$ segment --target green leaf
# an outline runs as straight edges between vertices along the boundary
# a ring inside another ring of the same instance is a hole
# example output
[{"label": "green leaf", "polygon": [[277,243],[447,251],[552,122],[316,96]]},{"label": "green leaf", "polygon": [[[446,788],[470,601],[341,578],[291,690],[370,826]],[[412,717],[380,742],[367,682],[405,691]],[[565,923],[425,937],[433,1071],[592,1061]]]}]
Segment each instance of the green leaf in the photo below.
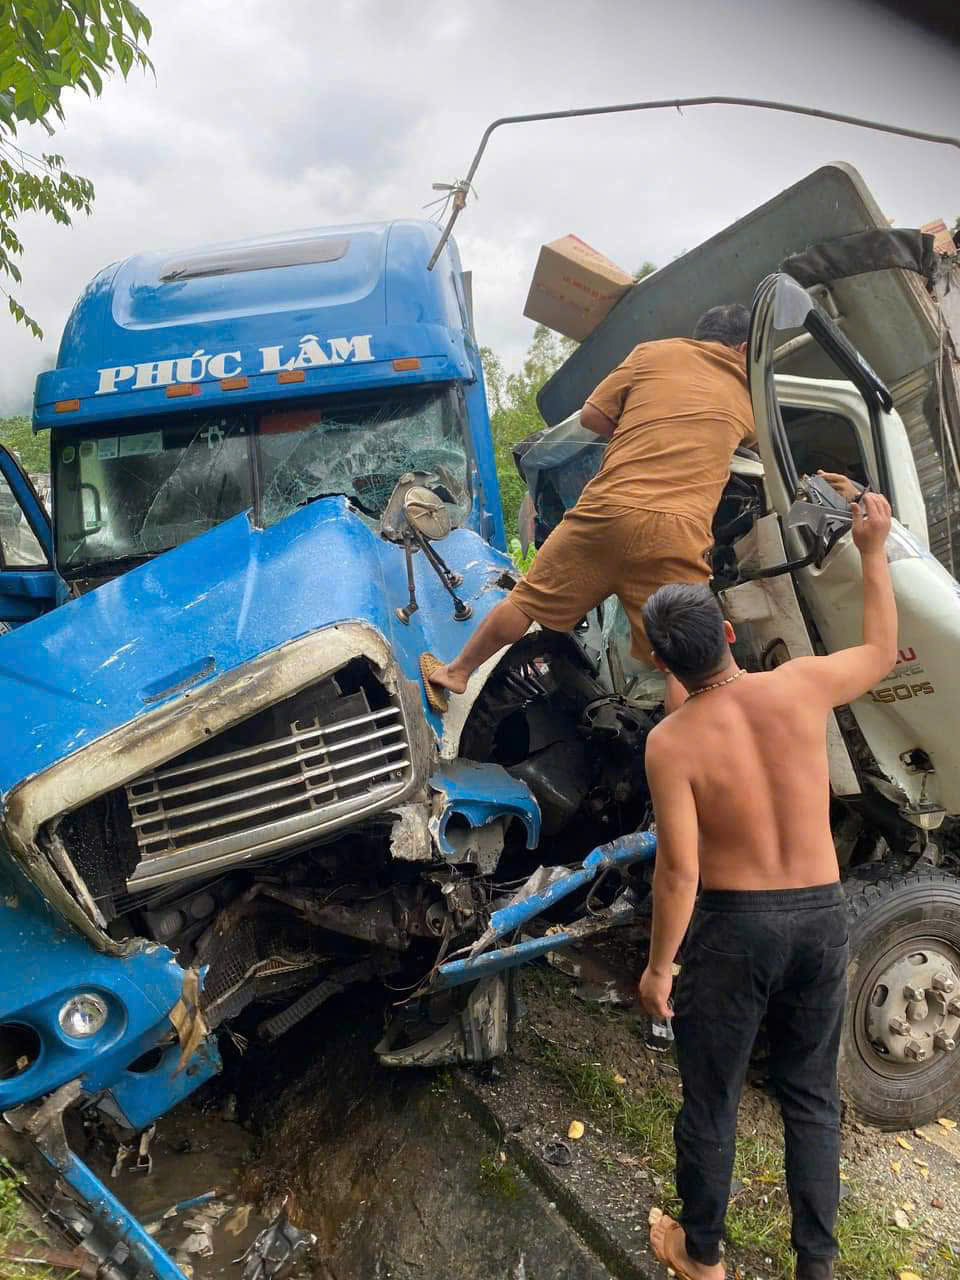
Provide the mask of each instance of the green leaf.
[{"label": "green leaf", "polygon": [[[63,157],[53,152],[38,158],[18,151],[13,141],[21,124],[40,123],[49,134],[54,133],[53,121],[65,119],[60,96],[68,89],[80,89],[89,97],[101,95],[105,77],[118,71],[125,79],[134,65],[153,70],[145,46],[153,33],[148,19],[132,0],[11,0],[0,4],[0,275],[20,283],[23,246],[13,226],[22,214],[40,213],[63,225],[69,225],[73,213],[90,213],[94,196],[93,184],[65,169]],[[40,338],[43,333],[18,299],[7,297],[11,316]]]}]

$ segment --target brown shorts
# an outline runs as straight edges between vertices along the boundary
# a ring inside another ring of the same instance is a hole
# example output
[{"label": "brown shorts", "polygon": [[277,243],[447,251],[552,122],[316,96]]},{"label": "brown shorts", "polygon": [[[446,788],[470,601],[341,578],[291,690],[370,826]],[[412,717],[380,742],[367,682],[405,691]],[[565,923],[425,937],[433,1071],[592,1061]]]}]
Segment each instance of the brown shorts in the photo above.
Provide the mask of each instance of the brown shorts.
[{"label": "brown shorts", "polygon": [[706,556],[712,543],[711,530],[699,521],[679,515],[643,509],[630,509],[602,513],[573,507],[544,543],[524,580],[515,586],[508,599],[525,615],[550,630],[567,631],[610,595],[618,595],[632,629],[632,655],[649,663],[651,654],[643,629],[641,608],[658,587],[671,582],[708,583],[711,572]]}]

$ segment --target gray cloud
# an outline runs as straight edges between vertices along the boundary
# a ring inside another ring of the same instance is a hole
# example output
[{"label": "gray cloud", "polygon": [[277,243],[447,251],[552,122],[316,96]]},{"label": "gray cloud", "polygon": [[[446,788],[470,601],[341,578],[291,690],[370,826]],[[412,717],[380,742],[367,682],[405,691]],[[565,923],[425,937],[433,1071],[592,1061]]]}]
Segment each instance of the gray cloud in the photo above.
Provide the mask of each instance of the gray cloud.
[{"label": "gray cloud", "polygon": [[[26,407],[36,371],[53,350],[73,300],[98,268],[127,254],[345,221],[420,215],[434,181],[461,177],[488,121],[503,114],[606,102],[715,93],[779,98],[960,134],[957,51],[875,5],[849,0],[673,0],[669,6],[650,0],[445,0],[443,7],[388,0],[142,0],[153,20],[156,75],[109,83],[99,103],[76,96],[67,105],[68,123],[52,144],[98,188],[94,214],[67,231],[37,219],[25,220],[24,299],[48,332],[43,348],[5,319],[0,412]],[[860,169],[884,209],[900,226],[960,214],[957,161],[947,150],[824,123],[727,107],[516,127],[494,135],[477,177],[478,201],[472,201],[457,230],[464,262],[473,272],[480,335],[512,364],[519,363],[533,327],[521,314],[539,243],[573,231],[630,269],[647,259],[663,264],[824,162],[844,158]]]}]

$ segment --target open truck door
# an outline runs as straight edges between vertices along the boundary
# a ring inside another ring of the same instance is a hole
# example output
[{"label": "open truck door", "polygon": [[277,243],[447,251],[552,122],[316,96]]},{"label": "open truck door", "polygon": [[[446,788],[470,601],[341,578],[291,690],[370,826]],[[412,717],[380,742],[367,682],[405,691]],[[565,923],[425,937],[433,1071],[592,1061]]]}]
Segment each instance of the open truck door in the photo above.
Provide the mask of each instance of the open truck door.
[{"label": "open truck door", "polygon": [[[761,527],[780,541],[782,561],[752,566],[740,561],[747,582],[724,594],[729,611],[750,588],[779,586],[773,608],[755,610],[760,629],[771,616],[782,633],[792,625],[781,600],[796,593],[793,628],[810,650],[832,652],[861,642],[863,601],[861,562],[852,540],[849,505],[814,474],[820,469],[840,472],[889,496],[896,516],[887,547],[900,618],[897,666],[877,687],[838,713],[844,734],[838,744],[834,717],[828,737],[834,806],[834,836],[846,883],[851,943],[850,993],[840,1051],[840,1076],[846,1094],[862,1117],[889,1129],[922,1123],[955,1103],[960,1089],[960,999],[960,884],[949,868],[960,798],[960,760],[953,728],[960,706],[954,671],[960,639],[960,586],[927,549],[924,502],[904,427],[885,384],[826,312],[794,279],[773,274],[757,290],[749,342],[748,369],[760,452],[764,462],[767,514],[757,522],[753,550],[762,549]],[[838,380],[784,378],[775,372],[784,355],[810,342],[835,369]],[[774,662],[798,654],[790,644],[769,645],[761,651]]]},{"label": "open truck door", "polygon": [[67,598],[67,588],[54,568],[52,527],[49,517],[29,478],[8,449],[0,445],[0,634],[40,616]]}]

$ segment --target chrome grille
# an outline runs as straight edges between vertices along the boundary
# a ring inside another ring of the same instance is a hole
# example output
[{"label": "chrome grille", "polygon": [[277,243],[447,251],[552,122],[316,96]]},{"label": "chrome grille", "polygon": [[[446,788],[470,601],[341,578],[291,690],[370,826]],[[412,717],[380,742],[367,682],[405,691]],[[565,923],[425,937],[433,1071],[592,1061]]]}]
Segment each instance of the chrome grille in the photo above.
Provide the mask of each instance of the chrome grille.
[{"label": "chrome grille", "polygon": [[277,735],[277,713],[263,713],[250,722],[255,742],[216,752],[216,739],[175,762],[144,775],[125,786],[131,824],[141,858],[127,885],[141,887],[301,841],[305,833],[340,823],[338,819],[377,807],[404,788],[412,773],[404,717],[396,704],[371,711],[364,691],[340,697],[331,680],[320,687],[317,715],[290,719]]}]

